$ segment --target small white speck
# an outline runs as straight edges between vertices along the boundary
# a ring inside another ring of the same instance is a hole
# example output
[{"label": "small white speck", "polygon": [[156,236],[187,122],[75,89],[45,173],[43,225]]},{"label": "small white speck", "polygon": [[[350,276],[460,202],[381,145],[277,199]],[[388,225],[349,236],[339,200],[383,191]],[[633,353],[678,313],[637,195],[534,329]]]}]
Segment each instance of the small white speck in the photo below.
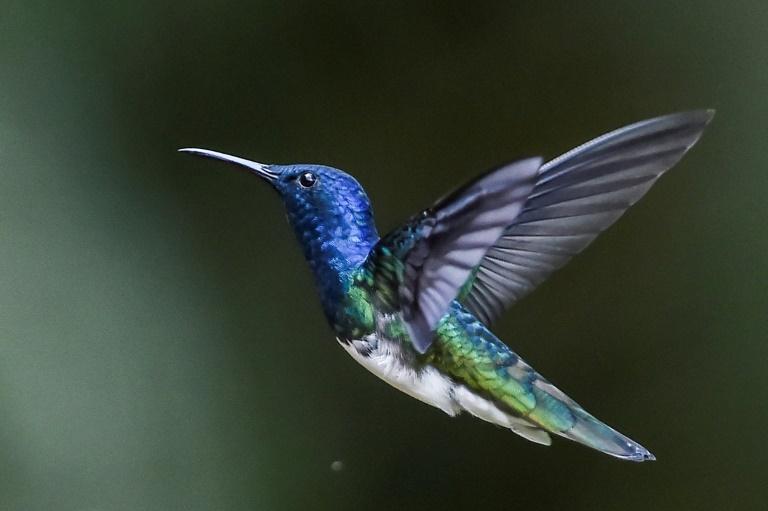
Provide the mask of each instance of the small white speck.
[{"label": "small white speck", "polygon": [[340,472],[344,467],[344,463],[340,460],[334,460],[330,465],[330,469],[335,472]]}]

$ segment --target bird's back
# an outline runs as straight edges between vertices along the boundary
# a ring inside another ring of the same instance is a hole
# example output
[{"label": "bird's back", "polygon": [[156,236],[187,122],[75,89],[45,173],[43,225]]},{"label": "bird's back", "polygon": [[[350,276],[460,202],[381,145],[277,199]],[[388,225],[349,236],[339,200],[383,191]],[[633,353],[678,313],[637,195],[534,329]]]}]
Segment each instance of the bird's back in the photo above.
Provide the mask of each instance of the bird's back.
[{"label": "bird's back", "polygon": [[489,330],[485,325],[458,303],[454,302],[449,313],[439,323],[432,348],[426,355],[425,362],[455,381],[454,398],[460,407],[478,417],[509,428],[532,441],[549,445],[549,433],[554,433],[616,457],[638,461],[653,459],[653,455],[643,447],[596,419],[527,364]]}]

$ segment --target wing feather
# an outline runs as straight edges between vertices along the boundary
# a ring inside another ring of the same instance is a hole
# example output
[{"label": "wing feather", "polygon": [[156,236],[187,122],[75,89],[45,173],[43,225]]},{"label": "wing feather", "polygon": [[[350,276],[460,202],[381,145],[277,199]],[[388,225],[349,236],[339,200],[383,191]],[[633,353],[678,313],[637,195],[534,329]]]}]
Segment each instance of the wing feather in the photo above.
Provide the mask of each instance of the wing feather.
[{"label": "wing feather", "polygon": [[[541,158],[531,158],[503,166],[480,177],[440,201],[431,208],[412,218],[407,224],[384,237],[374,248],[366,263],[368,272],[372,275],[376,293],[384,298],[381,304],[400,314],[415,349],[423,354],[432,343],[433,331],[488,250],[499,238],[507,227],[512,224],[530,195],[541,163]],[[477,293],[472,302],[476,308],[488,311],[495,311],[502,307],[506,296],[506,291],[494,285]]]},{"label": "wing feather", "polygon": [[507,308],[535,288],[552,273],[585,248],[605,229],[614,223],[627,209],[644,195],[662,174],[680,160],[699,138],[714,114],[710,109],[669,115],[640,122],[603,135],[566,153],[542,166],[530,195],[519,214],[485,255],[473,275],[469,292],[460,300],[485,323],[489,324]]}]

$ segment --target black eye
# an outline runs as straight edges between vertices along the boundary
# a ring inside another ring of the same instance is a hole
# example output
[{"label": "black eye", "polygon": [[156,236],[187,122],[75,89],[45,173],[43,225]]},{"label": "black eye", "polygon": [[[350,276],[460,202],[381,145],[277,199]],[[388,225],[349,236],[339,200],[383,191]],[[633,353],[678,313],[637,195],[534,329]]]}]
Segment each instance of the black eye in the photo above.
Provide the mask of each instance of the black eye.
[{"label": "black eye", "polygon": [[300,185],[305,188],[310,188],[314,186],[317,182],[317,178],[314,173],[309,172],[305,172],[300,176],[298,180]]}]

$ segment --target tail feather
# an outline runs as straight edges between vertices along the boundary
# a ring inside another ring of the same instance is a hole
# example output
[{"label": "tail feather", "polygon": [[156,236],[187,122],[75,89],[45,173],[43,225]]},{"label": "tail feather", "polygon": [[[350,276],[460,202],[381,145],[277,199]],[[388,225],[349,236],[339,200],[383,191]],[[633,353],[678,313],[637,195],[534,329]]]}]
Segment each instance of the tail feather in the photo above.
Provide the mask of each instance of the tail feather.
[{"label": "tail feather", "polygon": [[452,397],[457,407],[487,421],[506,427],[533,442],[549,445],[549,433],[561,436],[621,459],[636,461],[655,460],[654,456],[645,448],[601,422],[587,412],[578,404],[544,378],[488,330],[486,326],[457,304],[453,315],[446,317],[439,331],[430,361],[441,374],[446,374],[455,382]]},{"label": "tail feather", "polygon": [[656,459],[654,455],[641,445],[596,419],[596,418],[581,409],[575,410],[576,421],[573,427],[566,431],[558,432],[560,436],[573,440],[612,456],[626,460],[639,462],[646,461],[652,461]]},{"label": "tail feather", "polygon": [[537,399],[537,405],[529,414],[529,418],[545,429],[556,434],[607,454],[621,459],[638,462],[655,460],[655,456],[641,445],[603,423],[587,412],[583,408],[557,388],[536,373],[538,377],[533,381],[534,393]]}]

